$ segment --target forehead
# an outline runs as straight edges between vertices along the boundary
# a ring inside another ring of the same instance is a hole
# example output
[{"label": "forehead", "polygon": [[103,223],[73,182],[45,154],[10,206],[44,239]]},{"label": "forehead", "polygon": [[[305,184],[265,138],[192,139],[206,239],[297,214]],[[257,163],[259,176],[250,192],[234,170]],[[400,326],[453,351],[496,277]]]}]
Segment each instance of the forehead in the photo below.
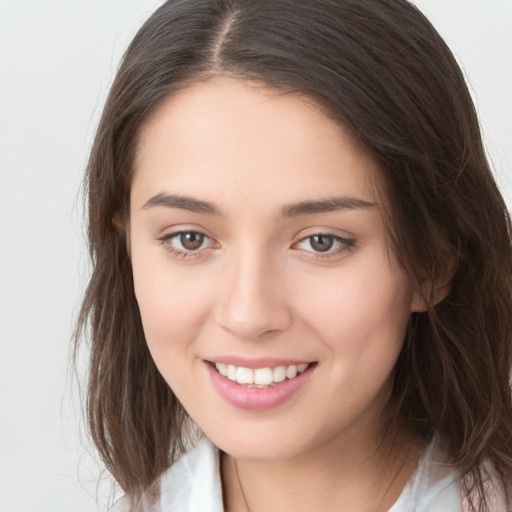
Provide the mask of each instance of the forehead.
[{"label": "forehead", "polygon": [[373,186],[380,172],[377,164],[342,126],[324,113],[321,107],[311,100],[293,93],[285,93],[267,88],[255,83],[225,78],[215,78],[186,88],[164,101],[155,111],[142,127],[138,143],[132,186],[132,198],[140,201],[152,194],[167,192],[193,194],[211,201],[234,195],[251,203],[254,197],[272,198],[279,203],[292,202],[312,197],[318,198],[338,194],[375,202]]}]

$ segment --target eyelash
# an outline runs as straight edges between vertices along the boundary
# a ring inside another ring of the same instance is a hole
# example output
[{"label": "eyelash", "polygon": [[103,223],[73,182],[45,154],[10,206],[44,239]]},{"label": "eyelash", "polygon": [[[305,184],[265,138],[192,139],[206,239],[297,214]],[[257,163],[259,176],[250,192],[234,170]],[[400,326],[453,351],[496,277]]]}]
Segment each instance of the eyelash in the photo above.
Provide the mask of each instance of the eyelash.
[{"label": "eyelash", "polygon": [[[200,231],[190,230],[184,230],[171,233],[158,238],[157,239],[172,256],[182,258],[182,259],[201,256],[204,251],[214,246],[215,242],[208,236]],[[291,248],[296,248],[301,244],[309,240],[311,245],[311,241],[316,237],[322,237],[332,240],[332,244],[338,244],[337,249],[333,251],[330,246],[326,252],[302,249],[304,252],[308,252],[316,259],[324,259],[337,256],[345,252],[349,251],[357,245],[355,239],[347,239],[331,233],[319,232],[304,237],[292,244]],[[171,241],[176,238],[184,235],[197,235],[211,242],[207,247],[201,248],[202,244],[196,250],[178,249],[172,245]]]},{"label": "eyelash", "polygon": [[324,252],[318,251],[304,251],[311,253],[315,259],[326,259],[331,257],[335,257],[354,248],[356,245],[356,240],[344,238],[335,234],[323,232],[319,232],[304,237],[292,245],[292,247],[296,247],[302,243],[309,240],[310,247],[314,237],[321,237],[329,239],[333,241],[333,244],[338,244],[337,250],[331,250],[331,248]]},{"label": "eyelash", "polygon": [[[183,259],[193,257],[197,257],[201,255],[202,251],[209,248],[214,245],[213,240],[205,234],[199,231],[191,230],[181,230],[181,231],[170,233],[158,238],[158,240],[171,255],[178,257]],[[197,250],[178,249],[172,245],[171,241],[176,238],[184,235],[197,235],[204,238],[205,240],[209,240],[212,242],[209,247],[203,248],[199,247]]]}]

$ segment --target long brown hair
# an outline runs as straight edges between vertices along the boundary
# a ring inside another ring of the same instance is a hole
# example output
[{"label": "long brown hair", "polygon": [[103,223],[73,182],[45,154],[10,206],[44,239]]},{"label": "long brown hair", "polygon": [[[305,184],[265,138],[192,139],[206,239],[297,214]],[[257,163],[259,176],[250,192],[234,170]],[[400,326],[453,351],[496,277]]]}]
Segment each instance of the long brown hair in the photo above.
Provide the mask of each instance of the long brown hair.
[{"label": "long brown hair", "polygon": [[[509,215],[486,160],[475,110],[461,71],[443,40],[418,9],[405,0],[168,0],[145,23],[128,48],[111,89],[99,125],[87,169],[90,252],[94,266],[78,322],[76,344],[90,326],[91,350],[87,407],[90,432],[105,464],[124,490],[133,500],[143,495],[184,449],[186,413],[155,367],[147,348],[132,284],[131,266],[124,231],[115,226],[128,215],[130,179],[138,135],[149,113],[177,89],[222,74],[257,81],[277,90],[296,91],[316,101],[353,133],[381,165],[384,178],[390,246],[430,306],[425,313],[413,314],[404,346],[396,366],[393,397],[389,409],[389,424],[404,416],[411,430],[427,441],[436,432],[452,462],[484,496],[482,461],[491,462],[505,483],[512,479],[512,411],[511,402],[512,265]],[[448,296],[437,305],[436,292],[442,286],[450,287]]]}]

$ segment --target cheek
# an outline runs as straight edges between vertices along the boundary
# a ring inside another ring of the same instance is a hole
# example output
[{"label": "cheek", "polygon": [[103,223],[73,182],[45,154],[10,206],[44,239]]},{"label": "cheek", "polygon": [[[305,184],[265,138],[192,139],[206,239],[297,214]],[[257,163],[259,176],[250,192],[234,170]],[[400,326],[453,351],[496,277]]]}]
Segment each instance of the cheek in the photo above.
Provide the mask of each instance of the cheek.
[{"label": "cheek", "polygon": [[381,266],[379,271],[366,268],[362,271],[340,272],[335,280],[331,274],[329,279],[317,280],[300,290],[302,315],[307,323],[308,330],[321,345],[321,361],[325,370],[322,376],[322,394],[320,399],[316,394],[310,404],[311,410],[328,411],[328,419],[325,423],[330,425],[333,432],[341,425],[347,425],[367,411],[369,415],[379,414],[389,398],[392,372],[402,347],[409,317],[410,297],[408,281],[401,273],[386,272],[386,267]]},{"label": "cheek", "polygon": [[392,358],[398,353],[402,345],[410,313],[411,294],[407,278],[401,271],[391,271],[388,265],[364,265],[358,268],[342,269],[336,274],[326,274],[324,279],[305,280],[302,286],[296,290],[297,306],[302,312],[302,316],[311,328],[316,330],[331,351],[335,353],[343,354],[345,360],[353,364],[359,357],[367,363],[378,360],[388,353]]},{"label": "cheek", "polygon": [[196,391],[198,384],[194,377],[199,364],[194,351],[194,342],[199,336],[207,315],[208,290],[206,285],[201,285],[201,280],[184,279],[184,273],[177,271],[172,272],[167,268],[161,268],[159,273],[157,265],[150,268],[134,268],[134,286],[148,348],[159,371],[170,387],[183,404],[196,404],[199,410],[208,406],[203,397],[197,396]]},{"label": "cheek", "polygon": [[197,275],[197,268],[192,280],[185,266],[183,270],[178,266],[169,264],[164,258],[155,258],[147,257],[142,253],[135,253],[132,261],[135,293],[140,312],[146,340],[157,366],[165,373],[165,365],[170,364],[178,358],[186,357],[186,348],[196,336],[202,327],[207,316],[209,300],[211,293],[208,279],[203,279]]}]

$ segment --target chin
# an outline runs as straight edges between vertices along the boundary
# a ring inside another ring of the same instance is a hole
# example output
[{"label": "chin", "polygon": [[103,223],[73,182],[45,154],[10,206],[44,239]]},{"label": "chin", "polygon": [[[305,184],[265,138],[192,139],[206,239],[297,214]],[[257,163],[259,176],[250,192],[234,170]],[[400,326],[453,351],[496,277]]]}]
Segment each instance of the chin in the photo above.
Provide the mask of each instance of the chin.
[{"label": "chin", "polygon": [[307,451],[311,441],[304,433],[300,432],[290,435],[290,432],[277,432],[263,427],[257,432],[245,432],[238,430],[231,430],[227,437],[226,432],[206,434],[219,449],[224,452],[237,459],[244,460],[284,460],[291,459]]}]

